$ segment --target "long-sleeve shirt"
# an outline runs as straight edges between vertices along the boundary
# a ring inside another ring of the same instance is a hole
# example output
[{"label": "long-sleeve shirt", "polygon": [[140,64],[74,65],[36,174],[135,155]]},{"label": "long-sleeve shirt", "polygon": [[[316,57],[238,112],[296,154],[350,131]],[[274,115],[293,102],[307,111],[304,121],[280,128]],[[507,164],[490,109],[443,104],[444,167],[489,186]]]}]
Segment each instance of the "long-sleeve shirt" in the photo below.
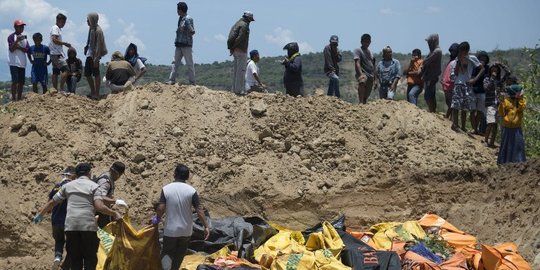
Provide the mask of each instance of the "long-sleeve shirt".
[{"label": "long-sleeve shirt", "polygon": [[333,52],[331,46],[327,45],[324,49],[323,53],[325,62],[324,66],[324,70],[325,74],[328,74],[335,71],[336,75],[339,75],[339,66],[338,64],[342,59],[341,55],[337,49],[337,47],[335,52]]},{"label": "long-sleeve shirt", "polygon": [[502,126],[508,128],[518,128],[522,126],[523,119],[523,115],[526,105],[526,99],[522,96],[518,98],[505,97],[499,105],[498,109],[499,113],[502,117]]}]

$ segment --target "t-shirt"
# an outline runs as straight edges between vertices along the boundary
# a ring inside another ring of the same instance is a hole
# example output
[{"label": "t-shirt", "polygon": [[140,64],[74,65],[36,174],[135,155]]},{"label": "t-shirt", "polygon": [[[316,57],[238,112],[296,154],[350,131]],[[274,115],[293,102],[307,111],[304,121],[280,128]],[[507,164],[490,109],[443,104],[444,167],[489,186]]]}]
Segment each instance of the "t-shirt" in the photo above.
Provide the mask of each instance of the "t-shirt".
[{"label": "t-shirt", "polygon": [[41,76],[45,74],[47,74],[47,56],[50,55],[50,51],[48,47],[44,45],[37,47],[35,45],[31,46],[29,52],[32,56],[34,61],[34,63],[32,66],[32,70],[37,76]]},{"label": "t-shirt", "polygon": [[468,63],[466,72],[459,72],[459,75],[456,67],[460,66],[459,65],[459,61],[457,58],[456,61],[451,61],[452,69],[451,78],[453,78],[455,86],[456,85],[466,85],[468,80],[470,80],[472,76],[473,72],[475,68],[481,65],[480,61],[474,56],[471,55],[467,57],[467,59]]},{"label": "t-shirt", "polygon": [[379,61],[377,68],[378,76],[379,82],[380,80],[381,85],[388,85],[392,83],[396,78],[400,78],[401,68],[400,62],[395,59],[391,59],[393,60],[383,60]]},{"label": "t-shirt", "polygon": [[65,185],[52,197],[55,202],[62,201],[67,199],[67,213],[65,223],[65,231],[97,231],[97,226],[95,218],[95,213],[94,200],[99,199],[95,197],[95,192],[99,185],[85,176],[82,176],[77,179]]},{"label": "t-shirt", "polygon": [[136,72],[140,72],[141,70],[145,68],[145,66],[143,62],[140,58],[137,58],[136,62],[134,66],[134,68]]},{"label": "t-shirt", "polygon": [[364,49],[362,48],[358,48],[354,50],[354,60],[359,60],[362,71],[366,74],[367,77],[372,78],[374,74],[374,63],[373,59],[374,59],[371,52],[368,48]]},{"label": "t-shirt", "polygon": [[59,45],[53,42],[53,36],[58,36],[58,40],[61,41],[62,41],[62,32],[60,28],[56,25],[54,25],[51,29],[50,36],[51,40],[49,46],[51,55],[64,55],[63,50],[63,45]]},{"label": "t-shirt", "polygon": [[[16,51],[10,52],[9,47],[16,42],[17,42],[17,36],[15,32],[11,34],[10,34],[7,39],[8,43],[8,62],[9,66],[15,66],[21,68],[25,68],[26,66],[26,53],[19,49],[14,50]],[[26,48],[28,51],[30,48],[29,43],[27,39],[24,39],[18,42],[20,47]]]},{"label": "t-shirt", "polygon": [[[411,60],[408,70],[408,72],[414,72],[419,71],[423,63],[423,60],[420,58],[418,58],[414,60]],[[407,75],[407,81],[408,85],[421,85],[423,84],[420,73],[419,75]]]},{"label": "t-shirt", "polygon": [[195,189],[191,186],[182,182],[176,181],[163,187],[160,198],[160,203],[165,203],[166,207],[165,211],[164,232],[164,236],[171,237],[187,237],[192,235],[193,228],[192,211],[193,208],[198,208],[200,204],[198,195]]},{"label": "t-shirt", "polygon": [[245,84],[246,90],[252,89],[250,88],[253,86],[258,85],[258,83],[253,74],[255,73],[255,74],[259,75],[259,70],[258,66],[255,61],[251,60],[249,60],[247,65],[245,77]]}]

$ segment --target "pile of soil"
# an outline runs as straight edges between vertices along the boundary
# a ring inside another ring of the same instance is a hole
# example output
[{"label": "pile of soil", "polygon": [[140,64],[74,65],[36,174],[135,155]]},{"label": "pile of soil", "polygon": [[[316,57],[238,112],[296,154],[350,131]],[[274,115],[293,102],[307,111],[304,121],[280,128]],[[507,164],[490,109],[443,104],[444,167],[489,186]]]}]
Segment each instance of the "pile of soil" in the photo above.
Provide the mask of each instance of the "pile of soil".
[{"label": "pile of soil", "polygon": [[161,187],[171,181],[175,163],[185,163],[192,169],[190,182],[198,191],[211,216],[256,215],[295,229],[303,229],[342,213],[346,213],[348,226],[355,229],[365,229],[378,222],[418,219],[427,211],[435,212],[463,230],[477,236],[482,243],[516,242],[525,258],[536,267],[540,267],[540,191],[540,160],[533,160],[525,164],[496,167],[496,151],[482,145],[480,139],[450,131],[450,122],[439,115],[428,113],[404,101],[376,101],[366,105],[355,105],[321,95],[303,98],[294,98],[279,94],[253,94],[243,97],[198,86],[171,86],[153,82],[127,93],[112,95],[97,102],[78,96],[29,94],[25,100],[10,104],[0,114],[0,186],[0,216],[0,269],[48,269],[53,258],[53,244],[47,219],[42,225],[31,225],[31,217],[46,202],[48,192],[60,178],[59,174],[65,166],[83,162],[92,162],[96,176],[117,160],[125,162],[128,168],[125,175],[117,182],[116,197],[127,201],[135,224],[144,224],[153,213],[152,203],[157,201]]}]

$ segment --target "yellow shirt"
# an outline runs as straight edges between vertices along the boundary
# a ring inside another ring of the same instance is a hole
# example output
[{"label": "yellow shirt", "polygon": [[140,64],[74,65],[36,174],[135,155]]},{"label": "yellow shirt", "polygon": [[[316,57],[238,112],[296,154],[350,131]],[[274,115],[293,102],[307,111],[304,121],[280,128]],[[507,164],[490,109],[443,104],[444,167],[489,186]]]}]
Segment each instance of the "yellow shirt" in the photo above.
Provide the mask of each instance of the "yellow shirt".
[{"label": "yellow shirt", "polygon": [[502,122],[502,126],[508,128],[518,128],[522,126],[523,118],[523,113],[526,106],[526,101],[523,96],[519,97],[520,98],[515,98],[505,97],[499,105],[498,110],[503,119]]}]

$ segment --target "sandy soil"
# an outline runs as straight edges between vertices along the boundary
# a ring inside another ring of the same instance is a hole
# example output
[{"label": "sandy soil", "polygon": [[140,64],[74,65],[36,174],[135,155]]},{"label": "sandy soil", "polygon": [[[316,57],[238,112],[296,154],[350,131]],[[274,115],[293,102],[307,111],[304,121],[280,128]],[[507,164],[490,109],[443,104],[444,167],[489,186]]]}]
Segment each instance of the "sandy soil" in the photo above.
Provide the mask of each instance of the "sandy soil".
[{"label": "sandy soil", "polygon": [[516,242],[526,259],[537,269],[540,265],[540,160],[532,160],[526,164],[495,167],[496,151],[482,146],[480,138],[452,132],[449,127],[450,123],[438,115],[430,114],[403,101],[378,101],[365,105],[355,105],[321,95],[298,99],[278,94],[261,95],[257,94],[242,97],[201,87],[170,86],[156,83],[151,84],[95,102],[79,96],[45,95],[30,94],[24,101],[8,105],[9,113],[0,113],[0,204],[4,205],[0,210],[0,269],[49,269],[53,258],[53,249],[49,219],[37,226],[29,224],[31,217],[46,201],[47,193],[60,178],[58,174],[65,166],[87,161],[94,165],[93,174],[102,173],[114,160],[121,160],[129,166],[126,175],[117,182],[116,196],[129,202],[134,223],[143,224],[152,213],[152,202],[157,200],[161,187],[172,180],[172,171],[176,163],[186,163],[193,171],[191,183],[197,188],[212,216],[257,215],[292,228],[302,229],[341,213],[347,214],[347,226],[364,230],[376,222],[418,219],[427,211],[436,212],[463,230],[477,236],[482,243]]}]

